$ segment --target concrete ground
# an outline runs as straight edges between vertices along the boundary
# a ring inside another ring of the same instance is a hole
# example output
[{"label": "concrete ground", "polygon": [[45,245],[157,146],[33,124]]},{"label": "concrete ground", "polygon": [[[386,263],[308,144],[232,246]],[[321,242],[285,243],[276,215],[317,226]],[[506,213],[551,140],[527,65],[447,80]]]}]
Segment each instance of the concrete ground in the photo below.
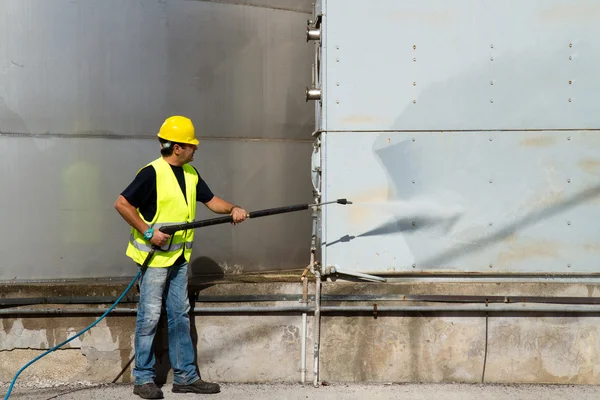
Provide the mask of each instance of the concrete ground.
[{"label": "concrete ground", "polygon": [[[221,393],[212,395],[173,394],[170,390],[172,385],[164,385],[163,390],[166,399],[195,399],[199,398],[226,399],[303,400],[308,399],[324,400],[369,399],[377,400],[388,399],[427,400],[431,399],[460,400],[470,399],[477,400],[520,400],[554,400],[579,400],[596,399],[600,397],[600,386],[575,385],[571,386],[555,385],[485,385],[449,384],[333,384],[316,389],[310,384],[303,386],[296,384],[221,384]],[[14,389],[9,399],[51,400],[56,399],[62,400],[139,399],[139,397],[132,394],[132,384],[76,385],[41,388],[24,383]],[[8,385],[0,384],[0,396],[4,397]]]}]

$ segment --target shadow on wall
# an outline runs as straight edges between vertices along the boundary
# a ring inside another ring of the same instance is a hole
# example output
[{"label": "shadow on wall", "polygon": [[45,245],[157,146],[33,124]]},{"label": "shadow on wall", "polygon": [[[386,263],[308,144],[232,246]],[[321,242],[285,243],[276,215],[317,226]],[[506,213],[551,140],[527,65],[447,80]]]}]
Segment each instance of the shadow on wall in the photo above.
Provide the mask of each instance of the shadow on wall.
[{"label": "shadow on wall", "polygon": [[224,277],[224,272],[217,262],[209,257],[203,256],[192,260],[190,264],[189,274],[190,280],[196,280],[195,278],[207,277],[211,279],[216,279]]}]

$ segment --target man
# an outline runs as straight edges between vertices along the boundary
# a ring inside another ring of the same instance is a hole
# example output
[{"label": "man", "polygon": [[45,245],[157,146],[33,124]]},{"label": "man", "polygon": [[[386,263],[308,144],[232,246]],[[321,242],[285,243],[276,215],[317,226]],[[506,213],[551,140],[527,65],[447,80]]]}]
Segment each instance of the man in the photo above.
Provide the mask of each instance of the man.
[{"label": "man", "polygon": [[187,271],[191,256],[194,230],[180,231],[171,236],[158,231],[161,226],[194,221],[197,202],[201,202],[215,213],[232,215],[234,224],[244,221],[248,215],[245,210],[214,195],[194,167],[190,165],[199,142],[195,136],[195,130],[191,120],[181,116],[174,116],[165,120],[158,134],[162,156],[140,170],[131,184],[121,193],[115,204],[116,210],[132,228],[126,253],[140,268],[153,245],[162,248],[155,253],[140,279],[140,297],[135,330],[135,366],[133,373],[135,378],[134,393],[145,399],[163,399],[163,393],[154,382],[155,375],[153,343],[164,297],[168,322],[169,357],[174,372],[173,393],[219,393],[219,384],[201,381],[194,364],[195,349],[191,340],[190,329]]}]

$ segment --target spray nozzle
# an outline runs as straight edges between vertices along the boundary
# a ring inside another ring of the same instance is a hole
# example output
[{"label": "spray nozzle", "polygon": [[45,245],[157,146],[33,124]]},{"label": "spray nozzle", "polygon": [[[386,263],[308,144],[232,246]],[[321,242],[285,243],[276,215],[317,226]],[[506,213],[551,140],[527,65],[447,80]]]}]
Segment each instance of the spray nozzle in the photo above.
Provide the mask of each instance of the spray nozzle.
[{"label": "spray nozzle", "polygon": [[337,202],[339,204],[345,205],[352,204],[352,202],[347,200],[348,199],[338,199]]}]

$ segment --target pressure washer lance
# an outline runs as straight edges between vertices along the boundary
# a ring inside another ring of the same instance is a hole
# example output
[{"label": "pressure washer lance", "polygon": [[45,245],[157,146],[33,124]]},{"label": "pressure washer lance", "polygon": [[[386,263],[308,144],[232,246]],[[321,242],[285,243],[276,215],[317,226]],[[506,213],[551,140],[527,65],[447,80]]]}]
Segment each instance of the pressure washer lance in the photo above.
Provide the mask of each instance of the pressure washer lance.
[{"label": "pressure washer lance", "polygon": [[[78,337],[93,327],[109,314],[125,296],[148,267],[151,259],[156,251],[162,251],[162,248],[153,245],[142,265],[139,271],[113,305],[99,318],[93,323],[82,331],[63,342],[55,346],[29,362],[20,369],[14,377],[3,400],[8,400],[18,376],[29,366],[46,355],[54,351]],[[312,207],[336,203],[344,205],[353,204],[346,199],[338,199],[338,200],[314,204],[303,204],[260,210],[254,211],[247,214],[247,218],[251,219],[261,217],[299,211],[306,210]],[[164,226],[158,229],[163,233],[171,235],[179,231],[233,222],[233,217],[230,215],[222,217],[219,217],[182,224]],[[164,251],[168,251],[167,247]]]}]

